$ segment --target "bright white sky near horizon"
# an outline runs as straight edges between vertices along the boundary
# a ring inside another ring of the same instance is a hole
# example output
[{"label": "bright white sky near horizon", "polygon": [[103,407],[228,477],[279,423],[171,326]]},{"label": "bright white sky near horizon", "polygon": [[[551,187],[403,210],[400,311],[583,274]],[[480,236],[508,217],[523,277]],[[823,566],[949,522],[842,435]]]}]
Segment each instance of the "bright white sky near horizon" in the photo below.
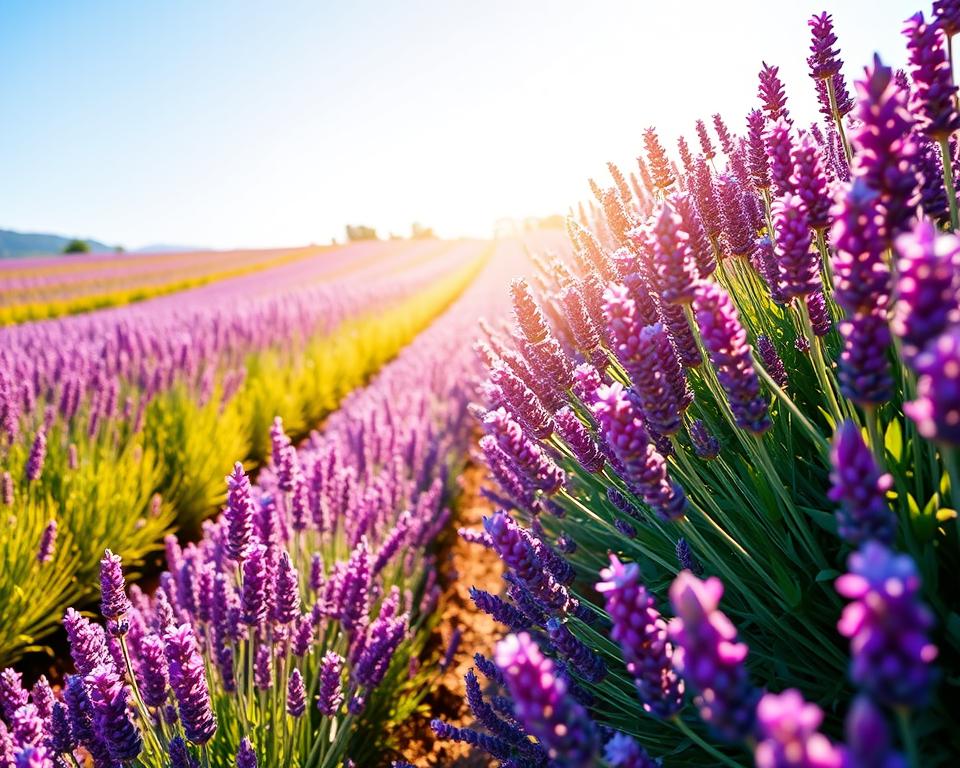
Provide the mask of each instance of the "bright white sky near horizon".
[{"label": "bright white sky near horizon", "polygon": [[902,21],[916,10],[930,11],[910,0],[770,1],[443,0],[398,2],[359,0],[163,0],[0,0],[0,227],[90,237],[132,248],[159,242],[214,247],[282,246],[341,239],[346,222],[407,234],[413,220],[432,226],[445,236],[489,235],[497,217],[558,214],[587,195],[586,177],[605,176],[605,161],[614,160],[630,171],[645,127],[655,124],[671,151],[680,132],[692,138],[695,119],[720,111],[738,133],[755,97],[760,60],[780,64],[794,116],[815,120],[814,86],[806,74],[809,16],[824,9],[832,11],[849,82],[858,77],[876,49],[891,64],[903,66]]}]

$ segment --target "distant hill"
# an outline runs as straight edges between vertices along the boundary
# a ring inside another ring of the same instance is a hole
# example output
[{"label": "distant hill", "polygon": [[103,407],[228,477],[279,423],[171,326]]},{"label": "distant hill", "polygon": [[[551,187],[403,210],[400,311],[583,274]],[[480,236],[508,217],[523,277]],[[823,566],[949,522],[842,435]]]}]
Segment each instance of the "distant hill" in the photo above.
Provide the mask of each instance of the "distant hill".
[{"label": "distant hill", "polygon": [[[72,238],[49,234],[33,233],[25,233],[0,229],[0,259],[19,257],[60,254]],[[99,253],[113,252],[114,248],[98,241],[86,239],[92,253]]]}]

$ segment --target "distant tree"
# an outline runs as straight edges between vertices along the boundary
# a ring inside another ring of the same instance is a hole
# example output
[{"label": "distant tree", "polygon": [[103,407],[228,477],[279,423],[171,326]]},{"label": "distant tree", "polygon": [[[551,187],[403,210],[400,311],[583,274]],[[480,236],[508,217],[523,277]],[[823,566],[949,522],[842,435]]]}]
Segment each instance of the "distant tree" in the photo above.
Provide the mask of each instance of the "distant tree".
[{"label": "distant tree", "polygon": [[79,239],[71,239],[63,249],[63,253],[67,254],[82,253],[88,253],[90,250],[90,246],[86,241]]},{"label": "distant tree", "polygon": [[375,228],[362,225],[346,225],[346,234],[347,240],[352,242],[377,239],[377,234]]},{"label": "distant tree", "polygon": [[418,222],[414,222],[412,228],[411,239],[432,239],[436,237],[433,229],[422,225]]},{"label": "distant tree", "polygon": [[121,254],[125,252],[125,248],[121,245],[117,245],[114,249],[115,254],[116,253]]}]

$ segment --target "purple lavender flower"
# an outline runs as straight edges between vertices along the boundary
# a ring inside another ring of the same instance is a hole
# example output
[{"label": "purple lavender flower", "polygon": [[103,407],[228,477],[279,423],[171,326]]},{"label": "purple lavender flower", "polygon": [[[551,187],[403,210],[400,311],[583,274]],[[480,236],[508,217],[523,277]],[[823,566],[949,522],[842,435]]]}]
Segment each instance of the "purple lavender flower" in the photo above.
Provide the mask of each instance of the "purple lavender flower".
[{"label": "purple lavender flower", "polygon": [[798,195],[789,194],[775,201],[772,206],[772,215],[776,236],[775,255],[779,269],[780,283],[783,294],[788,300],[814,292],[820,286],[819,260],[811,250],[811,223],[806,205]]},{"label": "purple lavender flower", "polygon": [[181,736],[176,736],[170,741],[168,749],[170,760],[170,768],[199,768],[199,762],[191,755],[187,744]]},{"label": "purple lavender flower", "polygon": [[554,648],[575,668],[581,677],[593,683],[599,683],[606,677],[607,668],[603,658],[575,636],[564,622],[555,617],[550,617],[545,626],[549,639]]},{"label": "purple lavender flower", "polygon": [[227,529],[225,540],[225,548],[229,557],[239,563],[248,556],[252,545],[253,525],[255,506],[252,496],[250,483],[241,463],[236,462],[232,473],[226,479],[228,488],[226,507],[224,513]]},{"label": "purple lavender flower", "polygon": [[650,243],[653,256],[653,264],[657,274],[657,283],[662,301],[673,304],[685,304],[692,301],[694,284],[699,277],[696,262],[689,244],[689,233],[683,229],[682,220],[669,203],[664,201],[649,233]]},{"label": "purple lavender flower", "polygon": [[712,160],[716,155],[714,146],[707,130],[706,123],[701,119],[696,120],[696,130],[700,144],[703,156],[707,161]]},{"label": "purple lavender flower", "polygon": [[867,68],[864,78],[855,83],[858,100],[857,118],[859,122],[850,133],[851,143],[854,149],[853,174],[878,195],[880,218],[883,223],[878,236],[887,247],[895,236],[909,229],[918,204],[916,163],[918,152],[917,143],[912,133],[913,117],[907,107],[907,93],[896,84],[891,68],[884,66],[879,57],[875,56],[872,65]]},{"label": "purple lavender flower", "polygon": [[212,708],[203,661],[192,629],[188,623],[168,629],[164,637],[166,654],[169,670],[170,685],[177,699],[179,714],[186,738],[196,744],[205,744],[212,738],[217,728],[217,720]]},{"label": "purple lavender flower", "polygon": [[904,411],[915,423],[919,432],[923,437],[954,445],[960,445],[960,327],[952,327],[930,342],[922,353],[915,358],[914,367],[918,373],[917,399],[904,404]]},{"label": "purple lavender flower", "polygon": [[70,646],[71,656],[78,673],[83,676],[89,675],[94,668],[111,662],[111,658],[107,647],[105,633],[99,625],[94,624],[70,607],[64,615],[63,624],[66,631]]},{"label": "purple lavender flower", "polygon": [[928,634],[933,622],[932,612],[919,600],[920,580],[915,563],[909,556],[896,554],[878,542],[868,541],[848,559],[848,573],[837,579],[835,587],[841,595],[854,601],[845,607],[838,625],[840,634],[850,639],[852,662],[850,672],[851,680],[878,701],[893,707],[921,707],[929,700],[936,676],[932,663],[937,657],[937,647],[930,642]]},{"label": "purple lavender flower", "polygon": [[795,192],[793,159],[794,155],[794,142],[791,123],[784,119],[779,119],[771,124],[765,134],[766,149],[770,164],[771,190],[775,197],[781,197]]},{"label": "purple lavender flower", "polygon": [[[495,736],[483,733],[471,728],[458,728],[439,719],[433,719],[430,723],[431,728],[434,732],[438,740],[462,742],[485,751],[498,760],[501,765],[509,765],[512,761],[511,757],[513,750],[508,742]],[[558,765],[566,765],[566,762]]]},{"label": "purple lavender flower", "polygon": [[274,598],[271,607],[272,619],[279,624],[288,624],[300,617],[300,595],[298,574],[292,565],[289,553],[285,550],[281,552],[276,572],[273,594]]},{"label": "purple lavender flower", "polygon": [[597,349],[600,345],[601,340],[599,331],[593,322],[584,304],[584,298],[576,286],[572,284],[564,287],[559,296],[559,300],[569,329],[578,348],[585,353],[589,353]]},{"label": "purple lavender flower", "polygon": [[838,427],[833,439],[830,499],[841,505],[837,512],[838,531],[842,539],[856,547],[868,540],[876,540],[888,546],[894,544],[898,521],[886,502],[885,494],[892,487],[892,477],[879,471],[870,449],[864,442],[859,428],[853,422],[846,420]]},{"label": "purple lavender flower", "polygon": [[97,735],[105,744],[109,751],[110,757],[117,761],[130,761],[137,757],[143,749],[143,742],[140,732],[130,719],[127,712],[128,700],[127,690],[113,666],[102,665],[93,670],[86,680],[93,709],[93,720]]},{"label": "purple lavender flower", "polygon": [[125,582],[122,570],[121,558],[107,549],[100,563],[101,611],[102,615],[109,620],[117,622],[124,618],[130,609],[131,605],[125,593]]},{"label": "purple lavender flower", "polygon": [[730,256],[748,256],[752,253],[755,236],[747,209],[744,204],[744,191],[737,179],[728,174],[721,174],[718,179],[718,198],[722,216],[724,237],[727,248]]},{"label": "purple lavender flower", "polygon": [[714,186],[712,174],[709,167],[702,157],[697,159],[691,186],[695,201],[703,223],[704,230],[711,241],[715,241],[722,231],[722,217]]},{"label": "purple lavender flower", "polygon": [[256,754],[248,737],[244,737],[241,741],[236,753],[236,768],[257,768],[258,764]]},{"label": "purple lavender flower", "polygon": [[766,400],[762,397],[751,350],[746,341],[746,332],[740,322],[738,313],[730,297],[718,284],[704,283],[699,286],[694,305],[695,314],[703,342],[716,372],[717,378],[725,392],[737,426],[760,434],[771,426]]},{"label": "purple lavender flower", "polygon": [[565,480],[565,474],[539,446],[524,435],[521,426],[509,416],[503,408],[485,414],[484,425],[489,434],[529,481],[548,495],[555,493],[562,487]]},{"label": "purple lavender flower", "polygon": [[561,583],[555,578],[544,551],[535,545],[535,538],[519,527],[515,521],[505,513],[500,511],[483,519],[484,527],[491,539],[495,550],[503,561],[522,583],[524,588],[534,595],[544,604],[562,610],[566,609],[571,603],[568,593]]},{"label": "purple lavender flower", "polygon": [[668,639],[667,624],[655,607],[653,598],[641,583],[639,567],[635,562],[624,566],[617,557],[611,554],[609,567],[599,573],[603,580],[596,585],[597,591],[604,596],[606,610],[613,624],[611,636],[621,647],[628,672],[633,676],[641,702],[645,711],[660,719],[667,719],[677,714],[683,706],[684,684],[673,669],[673,647]]},{"label": "purple lavender flower", "polygon": [[605,461],[603,454],[595,440],[571,407],[566,406],[555,414],[555,420],[557,431],[573,453],[579,463],[587,472],[596,473],[603,468]]},{"label": "purple lavender flower", "polygon": [[896,250],[899,257],[897,264],[896,298],[890,330],[901,340],[904,357],[911,362],[933,340],[947,328],[960,320],[960,239],[951,234],[938,236],[933,224],[921,220],[911,233],[900,236],[896,242]]},{"label": "purple lavender flower", "polygon": [[341,676],[344,659],[334,651],[328,651],[324,656],[321,663],[319,674],[319,692],[317,705],[320,712],[326,716],[332,716],[338,713],[343,702],[344,698],[341,685]]},{"label": "purple lavender flower", "polygon": [[779,355],[775,346],[768,336],[761,334],[757,339],[757,345],[762,363],[767,372],[777,385],[782,389],[787,389],[789,382],[788,376],[782,360]]},{"label": "purple lavender flower", "polygon": [[142,697],[148,707],[161,708],[167,701],[168,672],[165,654],[165,645],[162,639],[155,635],[148,635],[140,642],[139,657],[138,683]]},{"label": "purple lavender flower", "polygon": [[816,231],[821,232],[827,229],[831,222],[830,210],[831,206],[831,198],[821,149],[810,135],[804,133],[792,150],[793,175],[791,181],[796,193],[803,202],[810,227]]},{"label": "purple lavender flower", "polygon": [[557,675],[554,663],[543,655],[528,634],[511,635],[498,643],[496,650],[496,662],[502,673],[507,687],[514,701],[515,715],[529,733],[538,739],[556,768],[570,768],[591,764],[598,750],[598,740],[595,727],[588,714],[568,693],[568,687],[564,679]]},{"label": "purple lavender flower", "polygon": [[845,720],[845,732],[848,755],[848,765],[860,768],[906,768],[907,761],[892,749],[890,733],[884,716],[877,705],[868,696],[860,694],[853,702]]},{"label": "purple lavender flower", "polygon": [[714,114],[712,117],[714,127],[719,139],[723,152],[729,157],[733,155],[734,151],[734,140],[720,114]]},{"label": "purple lavender flower", "polygon": [[710,433],[705,423],[701,419],[697,419],[690,424],[688,429],[691,441],[694,447],[695,452],[700,459],[710,460],[715,458],[719,455],[720,449],[720,444],[718,439],[714,435]]},{"label": "purple lavender flower", "polygon": [[771,185],[769,162],[764,136],[766,121],[762,112],[755,108],[747,115],[747,156],[748,166],[752,182],[757,190],[769,189]]},{"label": "purple lavender flower", "polygon": [[635,306],[625,287],[614,284],[605,293],[604,311],[617,355],[633,381],[646,422],[649,428],[665,435],[673,434],[680,429],[680,410],[677,394],[671,387],[660,365],[661,359],[666,358],[667,365],[672,361],[674,366],[679,366],[662,325],[658,324],[640,328],[636,319]]},{"label": "purple lavender flower", "polygon": [[912,110],[918,117],[918,129],[935,141],[944,140],[960,128],[960,118],[956,106],[956,88],[946,50],[946,38],[942,30],[935,24],[927,24],[921,11],[907,20],[903,31],[906,37],[912,78],[914,86]]},{"label": "purple lavender flower", "polygon": [[937,25],[948,37],[952,37],[960,31],[960,3],[955,0],[933,0],[933,14]]},{"label": "purple lavender flower", "polygon": [[833,328],[833,322],[826,302],[826,298],[822,288],[809,294],[804,298],[814,335],[821,338],[828,335]]},{"label": "purple lavender flower", "polygon": [[754,252],[751,258],[751,263],[766,285],[771,298],[776,303],[782,306],[790,302],[784,291],[784,287],[781,280],[779,264],[776,258],[773,245],[769,235],[757,239]]},{"label": "purple lavender flower", "polygon": [[28,482],[32,482],[36,481],[40,478],[45,460],[47,447],[45,430],[42,426],[37,432],[31,447],[25,469],[26,478]]},{"label": "purple lavender flower", "polygon": [[597,391],[597,399],[592,408],[602,427],[604,438],[625,469],[625,480],[633,491],[639,494],[652,509],[665,520],[677,520],[686,513],[687,501],[683,489],[668,477],[666,463],[663,457],[653,446],[641,420],[639,410],[619,383],[601,386]]},{"label": "purple lavender flower", "polygon": [[811,77],[816,80],[826,80],[839,73],[842,66],[842,62],[839,57],[839,51],[834,47],[837,42],[837,38],[833,31],[833,23],[831,15],[825,12],[811,18],[808,23],[812,36],[811,54],[807,61],[810,68]]},{"label": "purple lavender flower", "polygon": [[823,714],[819,707],[804,700],[802,694],[793,688],[779,694],[767,693],[759,700],[756,713],[759,736],[755,751],[756,768],[842,768],[845,764],[842,751],[831,743],[829,739],[818,731],[823,719]]},{"label": "purple lavender flower", "polygon": [[501,392],[505,401],[504,405],[509,407],[511,413],[533,437],[540,439],[548,438],[554,430],[553,420],[537,396],[524,381],[505,365],[497,365],[490,371],[490,380]]},{"label": "purple lavender flower", "polygon": [[844,343],[839,362],[838,376],[842,393],[848,398],[861,405],[878,405],[890,400],[893,385],[888,354],[891,339],[886,314],[886,300],[882,299],[874,310],[857,312],[839,324],[839,330]]},{"label": "purple lavender flower", "polygon": [[655,129],[651,127],[644,130],[644,143],[653,183],[657,191],[662,195],[675,181],[666,152],[661,143]]},{"label": "purple lavender flower", "polygon": [[57,532],[57,524],[56,519],[51,519],[44,529],[38,549],[37,554],[37,561],[40,563],[47,563],[53,558]]},{"label": "purple lavender flower", "polygon": [[789,114],[786,104],[786,97],[783,84],[779,77],[779,67],[768,65],[763,61],[763,67],[759,74],[760,83],[758,93],[763,109],[771,122],[775,122],[781,118],[789,122]]},{"label": "purple lavender flower", "polygon": [[737,641],[737,631],[732,623],[718,608],[723,592],[723,583],[714,577],[701,581],[687,571],[682,571],[673,581],[669,593],[675,617],[669,624],[669,634],[674,643],[674,665],[680,675],[698,694],[694,700],[702,719],[710,725],[721,738],[731,742],[740,741],[752,734],[755,720],[755,706],[760,694],[750,683],[745,665],[748,650],[746,645]]},{"label": "purple lavender flower", "polygon": [[519,327],[530,344],[537,344],[545,340],[549,334],[549,329],[542,311],[536,301],[527,282],[521,279],[516,279],[511,282],[510,290],[513,303],[513,309]]},{"label": "purple lavender flower", "polygon": [[3,505],[9,507],[13,505],[14,499],[14,487],[12,475],[9,471],[4,471],[0,477],[0,491],[2,491],[2,501]]},{"label": "purple lavender flower", "polygon": [[836,251],[832,263],[834,279],[834,299],[849,312],[874,309],[879,299],[888,295],[890,278],[889,269],[883,256],[887,241],[879,195],[868,187],[864,179],[856,178],[837,206],[835,221],[831,233],[831,239]]},{"label": "purple lavender flower", "polygon": [[48,745],[54,752],[64,754],[73,752],[78,747],[78,741],[72,727],[67,707],[62,701],[56,701],[51,712],[49,727]]},{"label": "purple lavender flower", "polygon": [[613,768],[658,768],[662,763],[658,760],[654,760],[633,737],[623,733],[617,732],[607,742],[604,748],[604,760]]},{"label": "purple lavender flower", "polygon": [[288,714],[296,718],[300,717],[304,714],[306,707],[306,689],[302,675],[298,669],[294,667],[289,676],[287,690],[287,701],[286,706]]},{"label": "purple lavender flower", "polygon": [[685,538],[681,537],[677,540],[675,547],[675,553],[680,570],[687,570],[698,577],[702,577],[704,570],[702,565],[695,557],[689,544]]},{"label": "purple lavender flower", "polygon": [[268,606],[266,596],[268,574],[266,560],[267,552],[266,547],[254,540],[254,544],[248,549],[242,564],[243,581],[241,595],[242,619],[245,624],[252,627],[261,627],[267,618]]},{"label": "purple lavender flower", "polygon": [[712,274],[717,266],[716,257],[713,246],[707,236],[703,226],[700,214],[697,210],[693,197],[687,193],[676,193],[670,199],[681,219],[681,229],[689,235],[689,244],[694,257],[697,272],[701,278],[705,278]]},{"label": "purple lavender flower", "polygon": [[677,142],[678,146],[678,150],[685,173],[688,173],[692,170],[694,161],[692,152],[686,138],[683,136],[679,136]]}]

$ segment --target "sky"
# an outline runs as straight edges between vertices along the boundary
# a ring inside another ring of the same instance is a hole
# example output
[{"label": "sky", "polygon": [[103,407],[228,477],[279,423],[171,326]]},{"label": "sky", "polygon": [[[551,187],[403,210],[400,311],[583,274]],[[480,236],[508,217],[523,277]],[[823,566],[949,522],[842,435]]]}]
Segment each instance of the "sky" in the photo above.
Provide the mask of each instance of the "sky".
[{"label": "sky", "polygon": [[223,248],[287,246],[340,238],[347,222],[405,234],[416,220],[447,236],[489,236],[497,219],[562,213],[588,195],[586,179],[593,175],[607,185],[606,160],[632,171],[645,127],[655,126],[671,151],[679,134],[693,138],[694,121],[720,111],[734,131],[742,131],[743,117],[756,103],[757,72],[762,61],[780,65],[794,117],[807,121],[817,118],[814,87],[806,72],[809,16],[831,10],[849,80],[858,77],[876,50],[890,64],[903,66],[902,21],[921,7],[913,0],[764,1],[760,0],[481,0],[262,0],[0,0],[0,227],[90,237],[135,248],[153,242]]}]

